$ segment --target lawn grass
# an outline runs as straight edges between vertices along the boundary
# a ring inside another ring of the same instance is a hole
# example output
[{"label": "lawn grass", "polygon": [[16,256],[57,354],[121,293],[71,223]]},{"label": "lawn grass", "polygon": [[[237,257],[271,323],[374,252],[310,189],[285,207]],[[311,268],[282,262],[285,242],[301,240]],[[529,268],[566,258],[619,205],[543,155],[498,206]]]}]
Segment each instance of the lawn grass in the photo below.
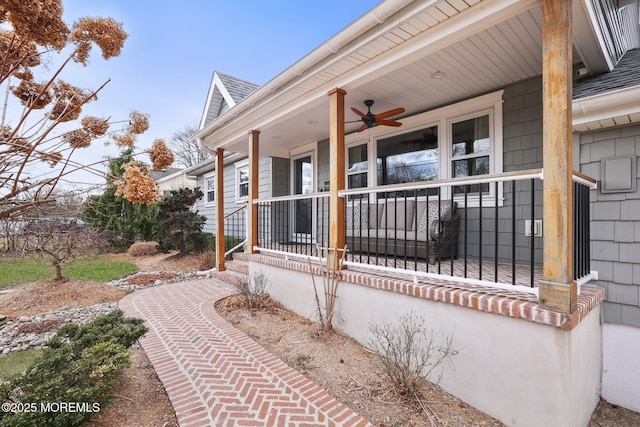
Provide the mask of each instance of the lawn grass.
[{"label": "lawn grass", "polygon": [[9,285],[22,283],[30,281],[49,280],[53,277],[53,268],[48,265],[38,258],[22,258],[17,260],[4,259],[0,260],[0,288],[5,287]]},{"label": "lawn grass", "polygon": [[133,263],[127,261],[107,259],[102,257],[93,259],[77,260],[64,269],[63,273],[66,277],[101,282],[107,282],[117,278],[121,278],[133,273],[137,272],[137,266]]},{"label": "lawn grass", "polygon": [[0,380],[8,380],[25,372],[36,363],[41,354],[42,350],[40,349],[28,349],[10,353],[5,356],[0,356]]},{"label": "lawn grass", "polygon": [[[89,259],[80,259],[75,261],[70,265],[64,268],[63,275],[70,278],[81,279],[102,282],[107,282],[114,279],[126,276],[137,271],[136,264],[127,261],[110,259],[109,257],[98,257]],[[0,289],[12,285],[29,282],[54,279],[54,269],[42,260],[38,258],[22,258],[15,260],[0,260]]]}]

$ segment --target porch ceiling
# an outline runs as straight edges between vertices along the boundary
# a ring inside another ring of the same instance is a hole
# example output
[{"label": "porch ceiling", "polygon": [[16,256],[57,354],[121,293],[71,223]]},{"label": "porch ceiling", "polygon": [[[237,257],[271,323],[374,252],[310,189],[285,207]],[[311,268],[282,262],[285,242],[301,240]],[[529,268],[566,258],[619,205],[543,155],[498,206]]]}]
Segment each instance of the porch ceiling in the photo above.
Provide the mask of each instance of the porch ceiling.
[{"label": "porch ceiling", "polygon": [[[249,139],[247,132],[253,129],[260,130],[260,154],[289,158],[291,150],[307,143],[327,139],[329,135],[329,102],[327,92],[334,87],[346,89],[345,121],[354,121],[360,118],[349,109],[355,107],[365,112],[364,99],[374,99],[373,113],[403,106],[407,110],[399,119],[500,88],[542,74],[542,10],[537,0],[441,0],[411,3],[398,9],[381,24],[377,24],[302,71],[297,71],[298,66],[303,67],[306,57],[286,71],[295,74],[284,85],[275,88],[278,77],[261,88],[262,92],[249,97],[233,108],[243,107],[238,113],[229,117],[222,116],[198,134],[208,146],[235,152],[247,152]],[[574,63],[583,60],[588,67],[584,48],[574,49]],[[591,36],[582,22],[574,27],[582,34],[574,34],[575,39]],[[346,123],[345,134],[356,132],[360,123]],[[582,0],[576,0],[574,8],[579,10],[574,19],[582,19]],[[321,49],[330,49],[335,37],[309,55]],[[434,78],[436,72],[445,76]]]}]

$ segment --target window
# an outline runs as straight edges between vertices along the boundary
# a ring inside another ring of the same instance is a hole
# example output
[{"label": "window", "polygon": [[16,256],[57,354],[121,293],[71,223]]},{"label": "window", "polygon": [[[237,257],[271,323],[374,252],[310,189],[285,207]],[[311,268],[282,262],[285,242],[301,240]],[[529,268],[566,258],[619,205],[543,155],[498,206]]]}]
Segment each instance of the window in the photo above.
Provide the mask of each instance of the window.
[{"label": "window", "polygon": [[347,182],[347,188],[358,188],[367,187],[368,161],[368,156],[367,143],[348,148]]},{"label": "window", "polygon": [[376,163],[377,171],[377,185],[383,185],[425,181],[437,179],[439,174],[438,132],[437,125],[378,140],[377,145]]},{"label": "window", "polygon": [[205,204],[210,204],[215,203],[215,174],[209,174],[204,176],[205,184]]},{"label": "window", "polygon": [[[491,174],[502,172],[502,90],[489,94],[402,119],[403,126],[399,129],[377,126],[369,130],[370,140],[362,144],[362,135],[355,133],[346,136],[347,150],[347,188],[388,185]],[[495,187],[487,184],[479,184],[465,188],[471,197],[469,204],[477,203],[478,192],[482,191],[484,197],[501,197],[501,185],[495,195]],[[454,196],[463,193],[464,187],[454,188]],[[428,194],[437,194],[437,189],[431,189]]]},{"label": "window", "polygon": [[[451,157],[452,167],[452,177],[467,177],[481,175],[490,173],[490,165],[491,143],[489,128],[489,115],[482,116],[452,123],[451,126],[452,153]],[[473,193],[481,191],[485,192],[489,191],[489,184],[476,184],[466,190]],[[464,192],[463,188],[459,187],[455,188],[456,193]]]},{"label": "window", "polygon": [[249,192],[249,179],[248,164],[248,160],[236,163],[236,200],[244,200],[248,198]]}]

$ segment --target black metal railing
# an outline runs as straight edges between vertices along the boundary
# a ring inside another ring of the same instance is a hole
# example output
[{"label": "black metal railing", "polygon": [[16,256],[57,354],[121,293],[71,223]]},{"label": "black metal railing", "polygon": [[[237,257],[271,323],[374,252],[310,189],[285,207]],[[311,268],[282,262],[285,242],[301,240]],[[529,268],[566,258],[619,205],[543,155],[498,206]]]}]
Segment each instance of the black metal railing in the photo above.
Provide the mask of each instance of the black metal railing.
[{"label": "black metal railing", "polygon": [[[474,283],[518,284],[533,287],[541,273],[542,255],[542,239],[531,224],[542,218],[542,197],[541,170],[502,174],[363,189],[346,190],[340,193],[346,198],[345,215],[345,235],[348,249],[347,262],[415,272]],[[527,225],[534,232],[527,233]]]},{"label": "black metal railing", "polygon": [[247,206],[246,204],[224,216],[224,223],[225,257],[232,253],[240,250],[247,240]]},{"label": "black metal railing", "polygon": [[[521,285],[531,289],[542,279],[543,237],[542,229],[543,207],[542,169],[473,177],[344,190],[338,192],[345,202],[345,238],[348,249],[346,264],[351,268],[363,267],[386,271],[391,274],[401,272],[417,277],[424,276],[474,284],[505,286]],[[256,200],[258,211],[258,238],[260,250],[316,257],[316,246],[327,246],[329,239],[329,198],[327,192]],[[595,184],[587,177],[574,175],[574,279],[584,278],[590,274],[589,191]]]},{"label": "black metal railing", "polygon": [[316,256],[316,244],[322,247],[327,245],[329,240],[329,193],[315,193],[311,194],[278,197],[261,199],[256,202],[258,209],[258,237],[259,247],[266,250],[312,256]]},{"label": "black metal railing", "polygon": [[588,177],[574,172],[573,187],[573,239],[574,243],[573,258],[573,280],[577,281],[591,274],[591,266],[590,261],[591,257],[590,248],[590,190],[595,187],[595,181]]}]

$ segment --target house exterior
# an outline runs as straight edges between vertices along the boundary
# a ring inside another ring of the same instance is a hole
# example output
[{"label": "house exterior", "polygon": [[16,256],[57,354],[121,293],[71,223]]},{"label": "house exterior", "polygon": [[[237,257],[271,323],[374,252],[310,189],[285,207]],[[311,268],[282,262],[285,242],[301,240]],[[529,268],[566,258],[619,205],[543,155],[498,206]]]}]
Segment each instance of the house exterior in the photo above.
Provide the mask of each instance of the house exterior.
[{"label": "house exterior", "polygon": [[[406,1],[386,0],[269,82],[234,100],[212,96],[227,82],[214,78],[197,137],[216,157],[189,170],[209,194],[199,211],[207,213],[209,230],[219,236],[246,230],[246,249],[251,271],[262,271],[272,280],[271,295],[303,315],[315,317],[311,279],[314,244],[327,247],[327,260],[346,245],[348,254],[342,274],[337,328],[366,344],[368,322],[397,322],[397,315],[410,311],[424,314],[431,325],[452,333],[463,348],[450,372],[443,372],[442,387],[509,425],[586,425],[599,397],[640,412],[640,217],[638,157],[640,150],[639,8],[637,1],[549,0]],[[241,212],[243,225],[230,232],[223,224]],[[219,246],[217,269],[224,270],[224,248]]]},{"label": "house exterior", "polygon": [[197,185],[195,179],[184,174],[182,168],[169,168],[165,170],[155,170],[150,172],[150,174],[158,186],[160,193],[164,195],[172,190],[177,190],[181,188],[193,188]]}]

